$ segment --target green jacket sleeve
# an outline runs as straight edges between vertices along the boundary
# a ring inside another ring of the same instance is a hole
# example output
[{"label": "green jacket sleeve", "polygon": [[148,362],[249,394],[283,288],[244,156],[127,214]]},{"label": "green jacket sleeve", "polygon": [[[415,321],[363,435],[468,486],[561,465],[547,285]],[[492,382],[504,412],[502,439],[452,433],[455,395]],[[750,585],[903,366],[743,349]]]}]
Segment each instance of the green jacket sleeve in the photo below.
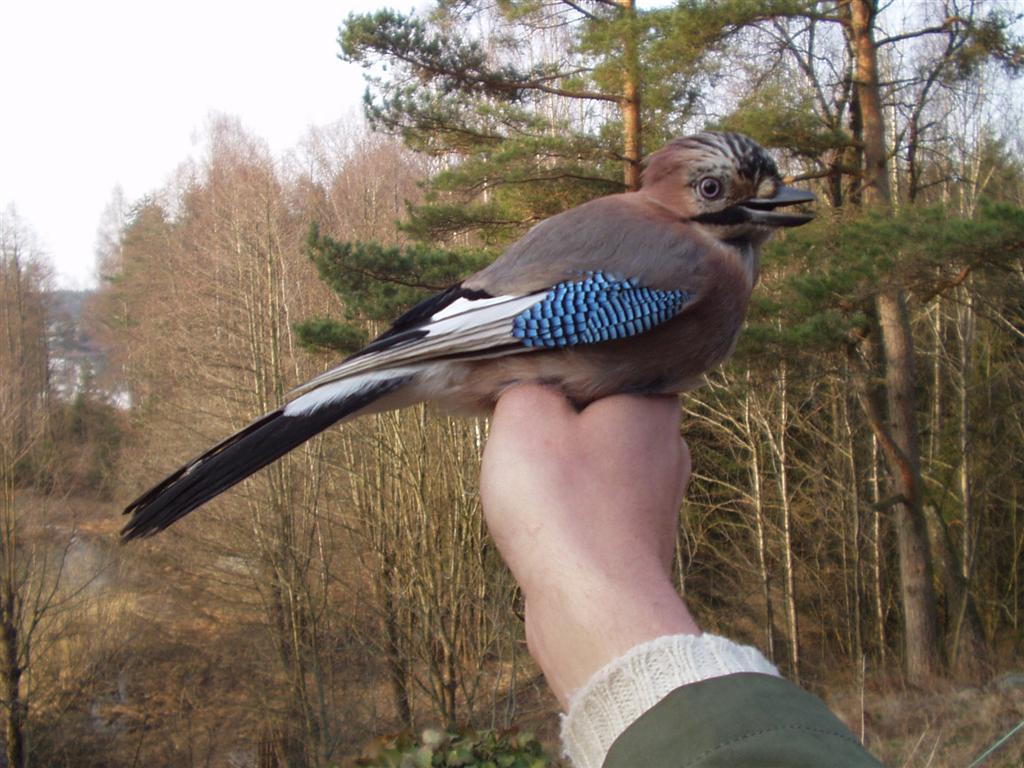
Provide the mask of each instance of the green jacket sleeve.
[{"label": "green jacket sleeve", "polygon": [[879,768],[881,764],[867,752],[849,730],[833,715],[819,698],[778,677],[751,673],[744,673],[709,679],[676,689],[638,719],[614,742],[604,762],[604,768]]}]

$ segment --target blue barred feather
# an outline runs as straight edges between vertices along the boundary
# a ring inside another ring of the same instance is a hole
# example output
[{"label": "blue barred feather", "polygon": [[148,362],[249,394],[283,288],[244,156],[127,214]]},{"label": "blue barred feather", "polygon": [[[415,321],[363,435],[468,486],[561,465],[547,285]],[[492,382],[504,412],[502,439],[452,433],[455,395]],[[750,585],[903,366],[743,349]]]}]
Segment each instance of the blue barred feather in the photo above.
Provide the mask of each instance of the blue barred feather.
[{"label": "blue barred feather", "polygon": [[658,290],[644,287],[635,279],[622,279],[599,272],[590,273],[581,281],[557,283],[540,301],[517,315],[513,320],[513,336],[521,340],[525,346],[555,348],[621,339],[645,332],[673,317],[693,298],[689,292],[682,290]]}]

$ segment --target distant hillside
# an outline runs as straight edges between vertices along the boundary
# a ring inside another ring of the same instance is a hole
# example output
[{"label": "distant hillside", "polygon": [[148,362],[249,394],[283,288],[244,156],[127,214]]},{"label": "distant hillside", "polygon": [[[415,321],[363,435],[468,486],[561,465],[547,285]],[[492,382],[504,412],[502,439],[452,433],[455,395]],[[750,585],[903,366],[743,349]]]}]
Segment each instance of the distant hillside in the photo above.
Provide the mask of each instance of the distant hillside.
[{"label": "distant hillside", "polygon": [[50,293],[50,314],[48,328],[51,376],[54,388],[60,397],[70,398],[80,392],[85,385],[105,370],[107,362],[105,356],[83,321],[83,312],[92,291],[57,290]]}]

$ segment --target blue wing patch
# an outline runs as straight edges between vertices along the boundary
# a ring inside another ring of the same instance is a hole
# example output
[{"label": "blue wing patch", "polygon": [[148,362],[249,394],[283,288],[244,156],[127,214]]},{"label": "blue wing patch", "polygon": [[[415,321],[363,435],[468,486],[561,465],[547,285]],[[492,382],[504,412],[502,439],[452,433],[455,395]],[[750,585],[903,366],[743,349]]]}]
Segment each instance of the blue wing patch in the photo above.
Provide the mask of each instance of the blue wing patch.
[{"label": "blue wing patch", "polygon": [[656,290],[641,286],[636,279],[622,279],[594,271],[580,281],[568,281],[557,284],[537,303],[518,314],[513,320],[512,335],[528,347],[557,348],[620,339],[645,332],[673,317],[694,297],[685,290]]}]

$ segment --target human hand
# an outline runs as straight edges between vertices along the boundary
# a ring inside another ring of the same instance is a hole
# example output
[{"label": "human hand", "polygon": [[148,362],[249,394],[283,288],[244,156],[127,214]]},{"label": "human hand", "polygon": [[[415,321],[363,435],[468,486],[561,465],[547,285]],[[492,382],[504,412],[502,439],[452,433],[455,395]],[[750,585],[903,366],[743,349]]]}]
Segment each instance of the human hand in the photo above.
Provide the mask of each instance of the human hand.
[{"label": "human hand", "polygon": [[526,603],[526,636],[529,650],[562,705],[599,669],[638,644],[667,634],[701,634],[675,587],[671,575],[678,511],[690,474],[690,452],[679,436],[680,412],[677,398],[621,395],[598,400],[579,413],[558,391],[537,385],[520,385],[503,394],[495,409],[481,473],[481,497],[488,526],[504,558],[524,592]]}]

